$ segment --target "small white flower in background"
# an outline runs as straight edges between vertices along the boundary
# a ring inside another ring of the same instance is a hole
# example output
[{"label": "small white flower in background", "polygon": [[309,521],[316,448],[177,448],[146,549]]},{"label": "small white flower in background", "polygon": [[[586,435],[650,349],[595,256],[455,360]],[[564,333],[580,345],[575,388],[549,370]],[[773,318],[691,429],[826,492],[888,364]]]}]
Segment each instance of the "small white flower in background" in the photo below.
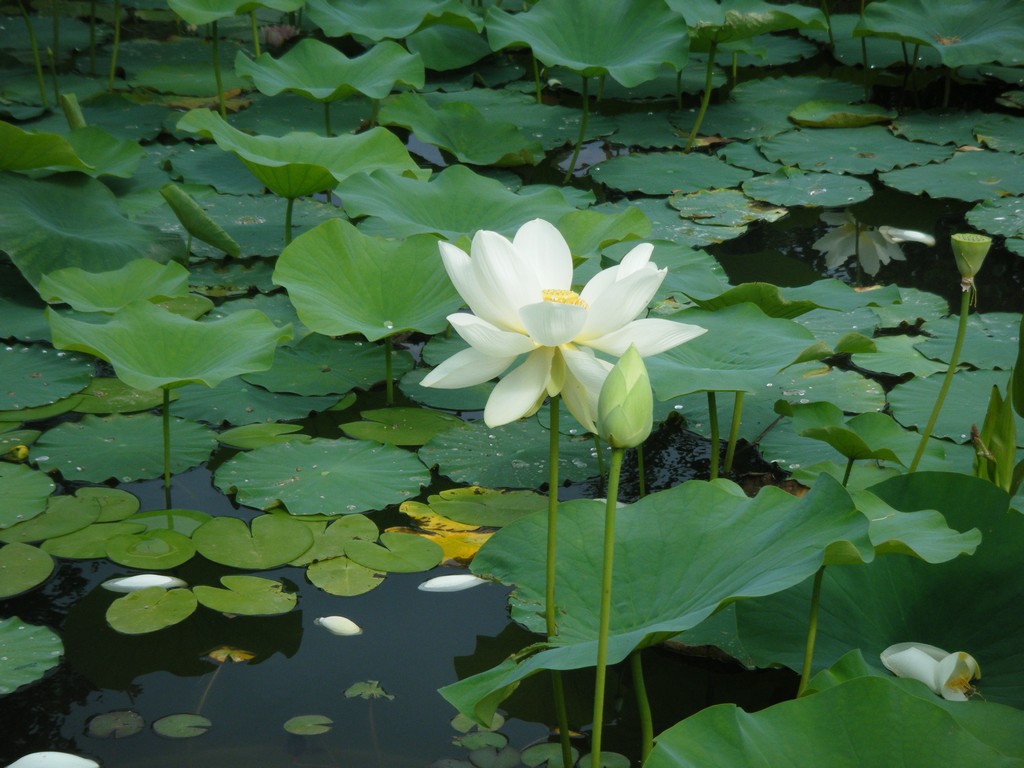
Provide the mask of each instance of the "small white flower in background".
[{"label": "small white flower in background", "polygon": [[429,592],[453,592],[465,590],[477,586],[487,581],[471,574],[456,574],[454,575],[439,576],[430,579],[422,583],[418,586],[418,590]]},{"label": "small white flower in background", "polygon": [[101,586],[110,591],[125,593],[133,592],[155,586],[169,589],[186,586],[186,582],[179,578],[158,574],[139,574],[131,576],[115,578],[104,582]]},{"label": "small white flower in background", "polygon": [[966,701],[969,694],[975,691],[970,681],[981,678],[980,666],[972,656],[962,651],[950,653],[931,645],[909,642],[892,645],[880,654],[883,665],[897,676],[918,680],[926,685],[935,693],[950,701]]},{"label": "small white flower in background", "polygon": [[471,348],[458,352],[425,376],[422,385],[443,388],[462,388],[482,383],[502,374],[524,353],[527,359],[498,383],[486,403],[484,421],[489,427],[501,426],[538,411],[546,396],[561,395],[569,411],[587,430],[596,431],[597,398],[612,364],[595,356],[595,350],[619,357],[633,343],[642,357],[658,354],[704,333],[705,329],[664,319],[640,318],[668,272],[651,263],[652,244],[636,245],[617,265],[597,273],[578,294],[572,290],[573,261],[567,243],[554,226],[540,218],[522,225],[511,242],[497,232],[478,231],[472,240],[471,255],[448,243],[438,244],[449,277],[473,314],[455,313],[447,319]]},{"label": "small white flower in background", "polygon": [[354,622],[346,617],[338,616],[329,616],[315,619],[314,624],[323,627],[335,635],[346,636],[353,636],[362,634],[363,630]]},{"label": "small white flower in background", "polygon": [[934,247],[935,241],[933,237],[924,233],[881,225],[877,230],[860,224],[848,210],[842,213],[823,213],[820,219],[834,228],[813,243],[813,248],[825,254],[826,266],[830,269],[835,269],[857,254],[865,272],[872,276],[878,273],[881,266],[894,260],[903,261],[905,257],[898,243],[905,242],[918,242]]},{"label": "small white flower in background", "polygon": [[9,765],[8,768],[99,768],[98,762],[66,753],[53,751],[34,753],[24,756]]}]

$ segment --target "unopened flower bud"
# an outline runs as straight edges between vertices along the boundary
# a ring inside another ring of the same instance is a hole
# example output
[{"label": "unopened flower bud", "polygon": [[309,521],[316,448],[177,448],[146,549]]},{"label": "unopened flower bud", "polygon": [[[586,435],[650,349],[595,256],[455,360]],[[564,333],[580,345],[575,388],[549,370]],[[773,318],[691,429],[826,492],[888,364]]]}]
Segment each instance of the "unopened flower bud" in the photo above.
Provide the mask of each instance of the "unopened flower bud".
[{"label": "unopened flower bud", "polygon": [[608,374],[599,394],[597,427],[599,436],[614,448],[631,448],[642,444],[650,434],[653,424],[653,396],[647,369],[639,352],[632,344]]},{"label": "unopened flower bud", "polygon": [[973,278],[980,269],[991,245],[991,237],[975,233],[958,233],[951,236],[952,248],[960,274],[966,280]]}]

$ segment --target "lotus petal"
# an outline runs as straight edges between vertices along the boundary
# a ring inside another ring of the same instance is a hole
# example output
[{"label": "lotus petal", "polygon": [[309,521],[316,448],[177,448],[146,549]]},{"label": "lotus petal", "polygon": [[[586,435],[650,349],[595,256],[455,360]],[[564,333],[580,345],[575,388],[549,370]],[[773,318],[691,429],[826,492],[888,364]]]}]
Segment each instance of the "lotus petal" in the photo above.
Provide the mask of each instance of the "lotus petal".
[{"label": "lotus petal", "polygon": [[353,636],[361,634],[363,630],[354,622],[346,617],[338,616],[329,616],[315,619],[314,624],[321,626],[336,635],[345,636]]},{"label": "lotus petal", "polygon": [[7,768],[99,768],[99,764],[92,760],[65,753],[53,751],[46,751],[33,753],[22,757],[10,764]]},{"label": "lotus petal", "polygon": [[101,584],[104,588],[110,591],[122,593],[128,593],[151,587],[160,587],[168,589],[186,586],[186,582],[179,578],[158,574],[139,574],[131,576],[111,579]]},{"label": "lotus petal", "polygon": [[453,592],[466,590],[484,583],[486,580],[471,574],[456,574],[454,575],[438,576],[421,583],[418,587],[419,590],[429,592]]}]

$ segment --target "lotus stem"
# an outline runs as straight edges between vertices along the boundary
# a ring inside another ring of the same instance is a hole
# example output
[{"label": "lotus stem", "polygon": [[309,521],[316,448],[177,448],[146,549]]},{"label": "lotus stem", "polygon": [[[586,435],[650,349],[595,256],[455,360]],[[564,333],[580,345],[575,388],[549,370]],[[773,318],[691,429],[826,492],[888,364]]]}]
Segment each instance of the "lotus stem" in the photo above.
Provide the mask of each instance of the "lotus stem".
[{"label": "lotus stem", "polygon": [[115,78],[120,37],[120,19],[121,13],[120,0],[115,0],[114,5],[114,39],[108,78],[108,91],[112,91],[114,79]]},{"label": "lotus stem", "polygon": [[849,456],[842,481],[843,487],[846,487],[850,478],[854,464],[855,459]]},{"label": "lotus stem", "polygon": [[[59,45],[60,41],[58,3],[53,1],[51,8],[52,12],[52,44],[51,53],[52,61],[55,61],[60,49]],[[56,74],[53,75],[56,79]]]},{"label": "lotus stem", "polygon": [[695,140],[709,105],[712,87],[715,54],[717,46],[717,41],[711,40],[709,47],[704,89],[701,104],[695,122],[683,151],[687,153],[690,151]]},{"label": "lotus stem", "polygon": [[536,102],[538,105],[542,103],[542,91],[540,79],[540,70],[536,56],[531,52],[531,56],[534,79]]},{"label": "lotus stem", "polygon": [[222,83],[219,52],[219,43],[218,22],[215,20],[211,22],[212,48],[212,56],[219,111],[221,117],[226,120],[226,105]]},{"label": "lotus stem", "polygon": [[51,75],[53,90],[54,101],[59,104],[60,98],[60,93],[56,65],[55,55],[53,49],[48,47],[47,52]]},{"label": "lotus stem", "polygon": [[675,86],[676,106],[678,110],[682,110],[682,87],[681,83],[682,77],[682,70],[678,70],[676,74]]},{"label": "lotus stem", "polygon": [[711,480],[717,479],[719,475],[719,467],[720,439],[716,395],[715,391],[708,391],[707,396],[709,412],[709,422],[711,433],[711,445],[710,468],[709,475]]},{"label": "lotus stem", "polygon": [[730,430],[723,466],[724,473],[730,473],[732,469],[736,446],[738,439],[745,393],[741,391],[736,391],[735,396],[734,405]]},{"label": "lotus stem", "polygon": [[22,14],[26,27],[33,56],[33,60],[36,72],[41,103],[43,107],[48,107],[48,100],[46,92],[41,60],[39,53],[35,31],[28,14],[21,0],[18,0],[18,6]]},{"label": "lotus stem", "polygon": [[162,388],[163,397],[162,412],[163,442],[164,474],[164,486],[166,506],[170,508],[171,467],[170,458],[170,389],[166,386]]},{"label": "lotus stem", "polygon": [[87,124],[77,99],[74,94],[63,94],[60,99],[60,103],[67,123],[70,129],[75,129],[87,126]]},{"label": "lotus stem", "polygon": [[562,181],[563,185],[569,182],[572,177],[586,133],[587,126],[589,115],[589,79],[583,75],[581,92],[582,102],[582,113],[580,125],[580,131],[567,169]]},{"label": "lotus stem", "polygon": [[96,0],[90,0],[90,17],[89,40],[89,75],[95,76],[96,53],[95,36],[96,14]]},{"label": "lotus stem", "polygon": [[641,763],[646,761],[653,747],[653,723],[650,704],[647,694],[642,665],[642,650],[636,649],[630,656],[631,667],[633,683],[641,729]]},{"label": "lotus stem", "polygon": [[376,126],[380,108],[380,99],[373,99],[372,102],[371,113],[367,123],[367,128],[372,128]]},{"label": "lotus stem", "polygon": [[636,447],[637,467],[638,473],[639,493],[639,497],[643,498],[646,494],[645,469],[643,448],[642,444]]},{"label": "lotus stem", "polygon": [[948,367],[935,403],[926,425],[922,432],[920,441],[912,461],[908,469],[910,473],[915,472],[925,451],[928,441],[935,426],[945,398],[947,395],[956,371],[966,332],[969,306],[975,290],[971,289],[962,291],[960,313],[956,339],[950,358]]},{"label": "lotus stem", "polygon": [[[557,541],[557,520],[559,477],[558,459],[559,453],[559,396],[555,395],[549,398],[549,439],[548,506],[546,552],[545,589],[545,623],[548,640],[558,632],[555,614],[555,596]],[[562,677],[560,670],[552,670],[552,678],[555,708],[559,727],[559,738],[564,766],[572,766],[572,761],[567,709]]]},{"label": "lotus stem", "polygon": [[259,35],[255,9],[254,9],[249,12],[255,57],[259,57],[261,54]]},{"label": "lotus stem", "polygon": [[386,391],[386,403],[389,407],[394,404],[394,393],[392,363],[392,355],[393,347],[392,336],[389,335],[384,338]]},{"label": "lotus stem", "polygon": [[829,44],[829,49],[834,49],[835,43],[828,0],[821,0],[821,7],[825,17],[828,34]]},{"label": "lotus stem", "polygon": [[599,620],[595,686],[590,765],[601,766],[601,745],[603,730],[603,718],[606,675],[607,644],[610,622],[615,526],[619,479],[620,475],[624,449],[613,447],[609,472],[604,529],[600,615]]},{"label": "lotus stem", "polygon": [[805,653],[798,690],[797,697],[804,695],[810,678],[812,666],[814,647],[816,639],[821,587],[825,567],[823,564],[817,571],[814,578]]},{"label": "lotus stem", "polygon": [[[867,49],[866,43],[867,41],[867,36],[862,36],[860,41],[862,57],[862,67],[864,75],[864,101],[870,101],[870,82]],[[865,0],[861,0],[860,5],[860,14],[861,21],[863,21],[865,8]]]},{"label": "lotus stem", "polygon": [[290,244],[292,240],[292,218],[294,202],[295,198],[288,197],[287,200],[285,216],[285,232],[284,237],[286,246]]}]

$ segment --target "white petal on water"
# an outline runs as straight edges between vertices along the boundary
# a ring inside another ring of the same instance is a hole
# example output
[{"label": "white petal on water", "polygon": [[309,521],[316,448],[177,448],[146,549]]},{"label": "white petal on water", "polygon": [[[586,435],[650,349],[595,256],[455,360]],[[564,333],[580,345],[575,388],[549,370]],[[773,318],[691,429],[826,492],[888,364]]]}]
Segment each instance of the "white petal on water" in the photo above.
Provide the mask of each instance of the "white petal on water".
[{"label": "white petal on water", "polygon": [[430,592],[452,592],[465,590],[476,586],[485,583],[485,580],[471,574],[458,574],[435,577],[420,584],[418,588],[420,590]]},{"label": "white petal on water", "polygon": [[9,765],[8,768],[99,768],[99,764],[95,761],[62,752],[48,751],[34,753],[24,756]]},{"label": "white petal on water", "polygon": [[105,582],[101,585],[109,591],[127,593],[151,587],[160,587],[168,589],[186,586],[186,582],[179,578],[158,574],[139,574],[131,576],[116,578]]},{"label": "white petal on water", "polygon": [[314,624],[321,626],[336,635],[345,636],[353,636],[362,634],[363,630],[354,622],[346,617],[338,616],[329,616],[315,619]]}]

